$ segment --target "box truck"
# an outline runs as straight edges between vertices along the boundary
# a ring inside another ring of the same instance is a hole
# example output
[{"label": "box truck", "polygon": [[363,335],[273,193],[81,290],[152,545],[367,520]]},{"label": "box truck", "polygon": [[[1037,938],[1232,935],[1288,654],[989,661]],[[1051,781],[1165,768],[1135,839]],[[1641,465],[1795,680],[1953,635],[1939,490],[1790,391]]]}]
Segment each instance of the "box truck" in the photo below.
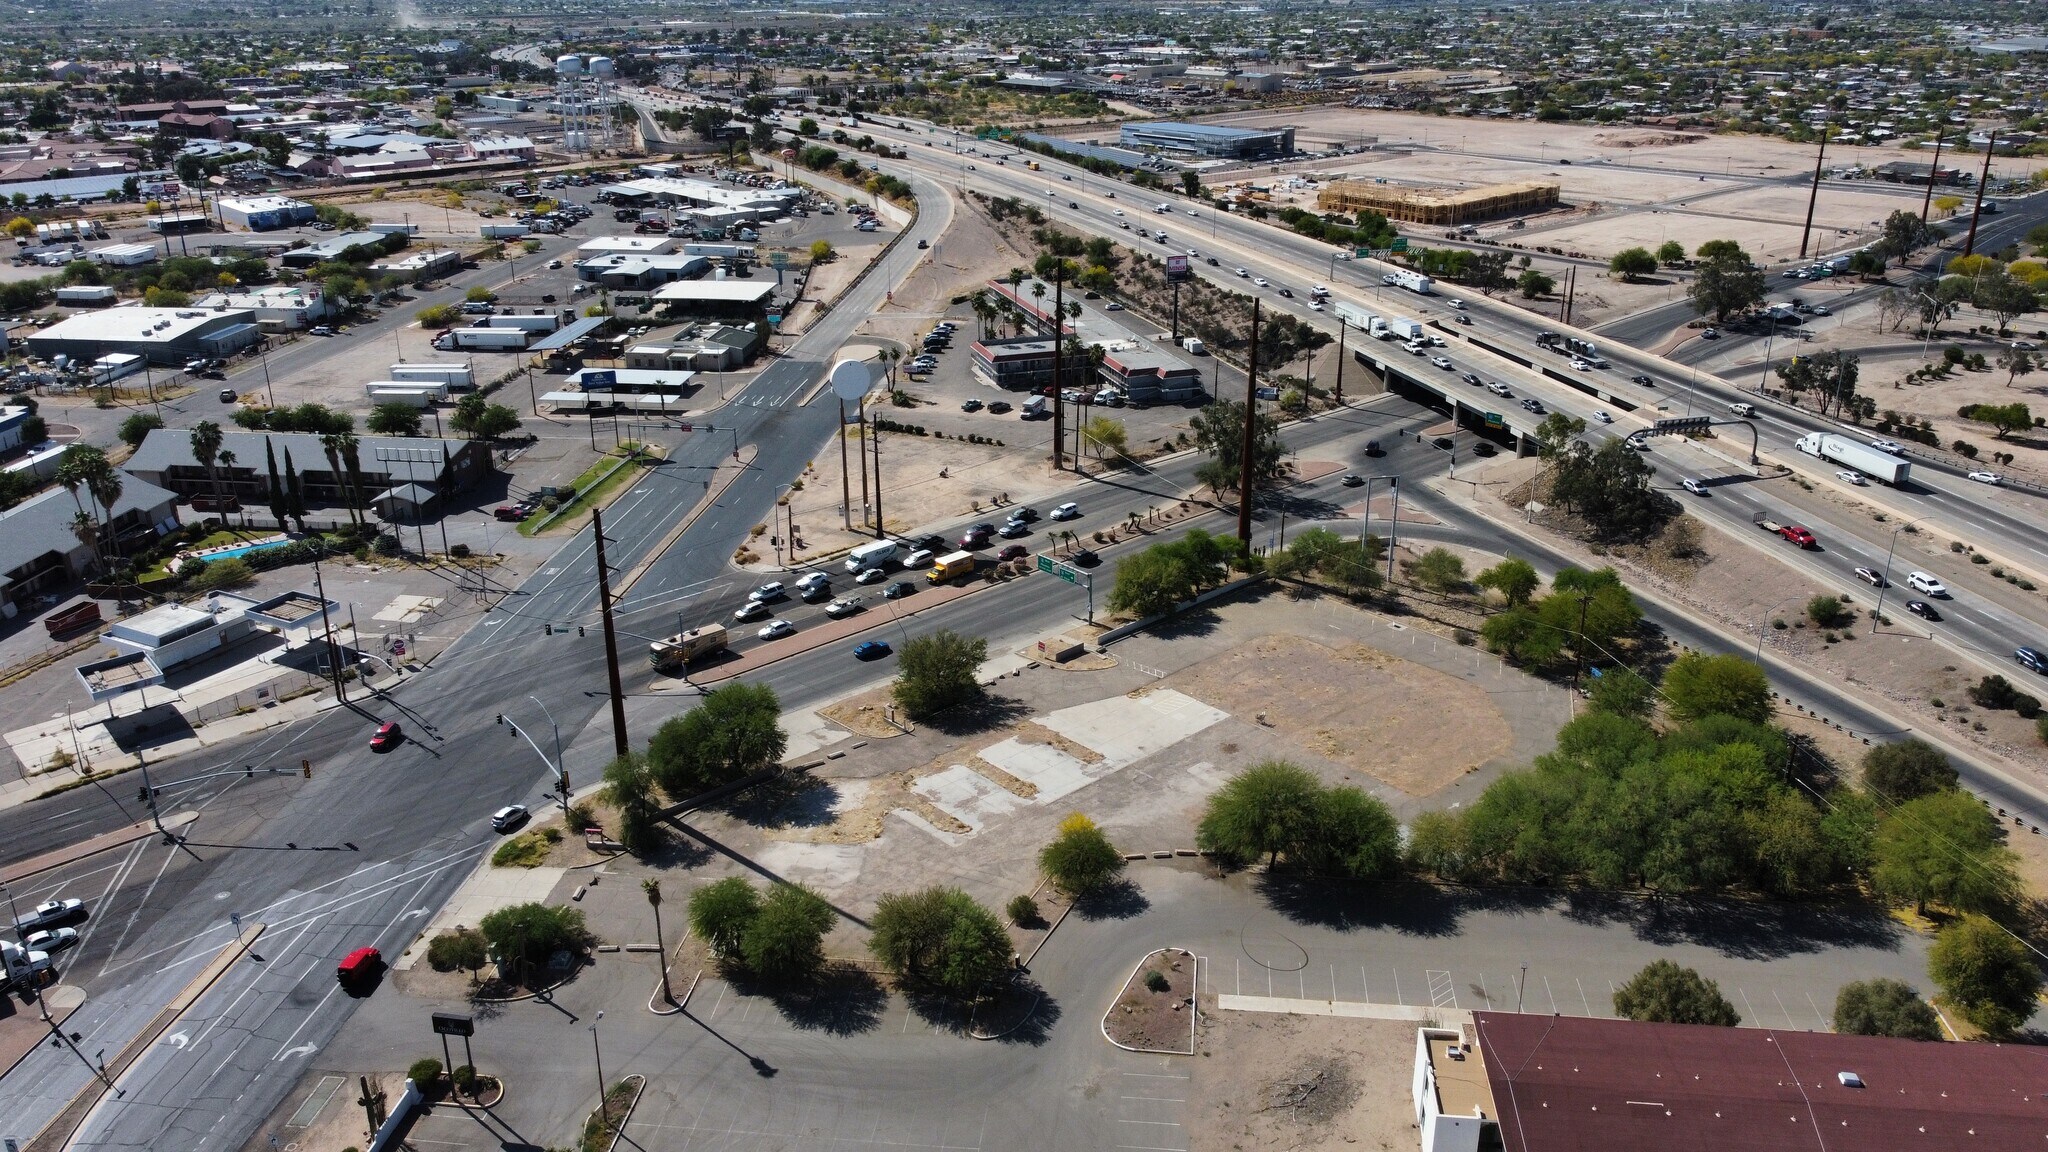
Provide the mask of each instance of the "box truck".
[{"label": "box truck", "polygon": [[881,540],[867,543],[856,547],[849,552],[845,567],[847,572],[856,574],[870,569],[884,566],[886,562],[895,556],[899,548],[898,542],[891,540]]},{"label": "box truck", "polygon": [[1425,339],[1425,330],[1420,322],[1399,318],[1392,318],[1387,323],[1386,327],[1392,338],[1408,341]]},{"label": "box truck", "polygon": [[1347,303],[1340,303],[1334,306],[1334,312],[1344,324],[1364,330],[1370,331],[1378,317],[1369,311]]},{"label": "box truck", "polygon": [[515,223],[489,223],[480,226],[479,232],[482,238],[499,240],[520,238],[528,235],[530,230],[527,225]]},{"label": "box truck", "polygon": [[1804,453],[1852,468],[1870,478],[1892,486],[1902,484],[1910,474],[1910,463],[1892,455],[1839,436],[1822,433],[1810,433],[1795,440],[1795,446]]},{"label": "box truck", "polygon": [[1390,283],[1418,294],[1429,295],[1432,291],[1432,279],[1412,270],[1396,270],[1390,274]]},{"label": "box truck", "polygon": [[649,644],[649,657],[651,666],[658,671],[673,671],[724,651],[728,643],[727,630],[723,624],[715,623],[701,626]]},{"label": "box truck", "polygon": [[971,575],[975,568],[975,558],[973,553],[965,551],[956,551],[939,557],[934,562],[933,566],[926,574],[927,581],[934,585],[945,583],[963,576]]}]

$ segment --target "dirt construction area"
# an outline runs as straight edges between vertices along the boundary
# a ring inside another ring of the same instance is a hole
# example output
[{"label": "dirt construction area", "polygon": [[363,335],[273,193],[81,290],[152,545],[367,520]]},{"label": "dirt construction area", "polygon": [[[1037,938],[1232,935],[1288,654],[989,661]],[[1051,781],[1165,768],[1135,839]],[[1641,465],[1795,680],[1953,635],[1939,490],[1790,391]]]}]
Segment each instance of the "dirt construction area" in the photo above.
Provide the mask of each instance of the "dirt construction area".
[{"label": "dirt construction area", "polygon": [[1415,1147],[1417,1136],[1408,1089],[1414,1058],[1417,1025],[1410,1022],[1306,1016],[1215,1010],[1213,997],[1204,997],[1199,1044],[1189,1087],[1193,1099],[1201,1102],[1198,1118],[1188,1124],[1191,1152],[1311,1152],[1322,1149],[1404,1152]]}]

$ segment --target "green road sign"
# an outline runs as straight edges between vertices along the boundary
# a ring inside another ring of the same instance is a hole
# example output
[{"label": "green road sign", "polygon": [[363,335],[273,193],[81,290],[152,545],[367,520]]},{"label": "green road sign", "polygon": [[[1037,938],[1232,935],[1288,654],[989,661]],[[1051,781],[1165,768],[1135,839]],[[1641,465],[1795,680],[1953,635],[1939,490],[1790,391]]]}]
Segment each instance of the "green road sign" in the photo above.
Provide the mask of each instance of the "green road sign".
[{"label": "green road sign", "polygon": [[1504,428],[1504,420],[1500,413],[1488,412],[1485,415],[1485,423],[1487,428],[1491,430],[1499,430]]},{"label": "green road sign", "polygon": [[1041,554],[1037,558],[1037,567],[1039,571],[1050,573],[1070,584],[1078,584],[1078,572],[1070,566],[1056,562],[1049,556]]},{"label": "green road sign", "polygon": [[1354,257],[1361,259],[1370,258],[1373,254],[1373,250],[1369,248],[1359,247],[1354,250]]},{"label": "green road sign", "polygon": [[1408,247],[1408,240],[1404,237],[1397,237],[1391,241],[1390,249],[1393,251],[1406,251]]},{"label": "green road sign", "polygon": [[784,270],[788,267],[789,259],[787,252],[778,250],[770,253],[769,260],[771,267],[779,271]]},{"label": "green road sign", "polygon": [[1055,563],[1049,556],[1041,554],[1036,557],[1037,569],[1042,572],[1050,573],[1055,571]]}]

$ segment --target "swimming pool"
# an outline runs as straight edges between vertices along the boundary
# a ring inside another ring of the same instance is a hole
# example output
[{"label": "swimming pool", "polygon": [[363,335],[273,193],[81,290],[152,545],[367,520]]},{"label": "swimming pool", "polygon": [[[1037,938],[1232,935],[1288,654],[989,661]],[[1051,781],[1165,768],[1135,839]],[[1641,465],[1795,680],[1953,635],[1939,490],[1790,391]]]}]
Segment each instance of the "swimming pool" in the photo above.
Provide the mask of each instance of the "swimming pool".
[{"label": "swimming pool", "polygon": [[288,545],[291,541],[283,539],[246,545],[222,551],[211,552],[203,556],[203,560],[212,561],[242,556],[253,552]]}]

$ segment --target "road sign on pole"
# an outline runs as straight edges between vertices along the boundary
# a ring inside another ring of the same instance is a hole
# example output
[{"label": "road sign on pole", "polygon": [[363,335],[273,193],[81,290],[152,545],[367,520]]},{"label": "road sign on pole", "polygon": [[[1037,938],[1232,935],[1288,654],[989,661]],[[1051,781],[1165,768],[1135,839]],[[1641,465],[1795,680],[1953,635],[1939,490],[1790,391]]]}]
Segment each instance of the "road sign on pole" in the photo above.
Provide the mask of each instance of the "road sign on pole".
[{"label": "road sign on pole", "polygon": [[1390,247],[1390,251],[1401,252],[1408,250],[1408,239],[1405,237],[1396,237],[1391,242]]}]

